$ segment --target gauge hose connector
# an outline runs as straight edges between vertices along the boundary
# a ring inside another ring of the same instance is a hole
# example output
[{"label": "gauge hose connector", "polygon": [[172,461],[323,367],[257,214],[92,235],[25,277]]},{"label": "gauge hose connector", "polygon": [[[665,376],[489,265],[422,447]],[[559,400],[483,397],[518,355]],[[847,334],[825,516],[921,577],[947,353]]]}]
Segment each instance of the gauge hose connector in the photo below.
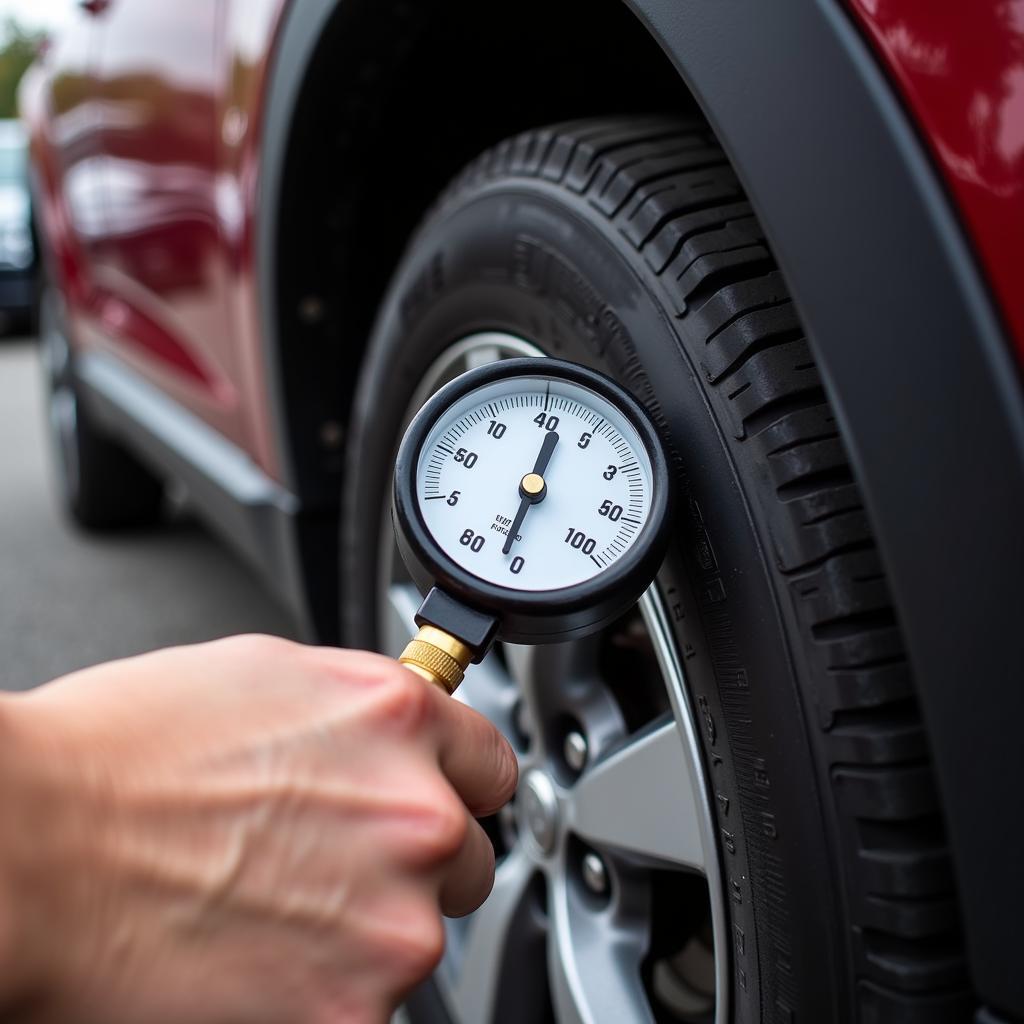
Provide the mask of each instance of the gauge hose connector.
[{"label": "gauge hose connector", "polygon": [[399,658],[399,662],[429,681],[443,688],[450,696],[462,681],[466,670],[475,657],[474,650],[461,641],[433,625],[422,625],[415,637],[407,645]]}]

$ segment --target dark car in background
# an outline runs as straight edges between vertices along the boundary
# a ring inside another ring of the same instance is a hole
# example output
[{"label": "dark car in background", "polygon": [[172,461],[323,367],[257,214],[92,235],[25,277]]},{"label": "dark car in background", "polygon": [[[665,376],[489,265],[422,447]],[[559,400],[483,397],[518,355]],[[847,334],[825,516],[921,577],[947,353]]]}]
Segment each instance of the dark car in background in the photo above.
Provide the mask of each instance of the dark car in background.
[{"label": "dark car in background", "polygon": [[14,120],[0,120],[0,328],[26,325],[35,302],[35,247],[32,235],[32,222],[28,182],[27,137],[20,123]]},{"label": "dark car in background", "polygon": [[556,355],[609,373],[648,407],[673,454],[674,542],[655,583],[635,609],[592,639],[545,648],[501,647],[473,671],[461,697],[497,721],[521,754],[532,788],[487,824],[499,855],[494,893],[478,913],[450,924],[444,962],[407,1008],[414,1022],[933,1024],[1024,1020],[1019,921],[1024,908],[1021,831],[1024,514],[1024,265],[1024,21],[1019,3],[938,4],[924,0],[598,0],[490,5],[451,0],[91,0],[25,79],[20,103],[32,140],[32,207],[44,257],[40,331],[68,510],[83,527],[108,530],[158,522],[167,484],[178,486],[304,621],[310,639],[400,651],[419,598],[397,555],[389,519],[390,470],[403,427],[429,394],[467,368],[515,355]]}]

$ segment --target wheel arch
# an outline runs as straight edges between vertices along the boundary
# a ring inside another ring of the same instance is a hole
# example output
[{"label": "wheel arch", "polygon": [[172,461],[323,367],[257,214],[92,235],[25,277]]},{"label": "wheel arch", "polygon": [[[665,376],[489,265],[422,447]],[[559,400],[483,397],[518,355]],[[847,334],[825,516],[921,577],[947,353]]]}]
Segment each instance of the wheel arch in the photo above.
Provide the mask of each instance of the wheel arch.
[{"label": "wheel arch", "polygon": [[[299,498],[294,545],[319,637],[337,638],[338,501],[342,486],[344,438],[358,370],[380,298],[414,228],[453,176],[481,151],[508,136],[545,121],[649,107],[652,94],[666,110],[698,112],[692,98],[649,31],[620,0],[603,0],[586,8],[587,37],[577,35],[584,4],[551,7],[540,0],[522,0],[500,24],[470,0],[436,0],[415,4],[400,0],[290,0],[277,35],[262,113],[256,257],[270,419],[286,489]],[[516,67],[528,46],[535,48],[528,75]]]},{"label": "wheel arch", "polygon": [[[381,295],[412,231],[448,181],[475,156],[500,140],[540,122],[635,109],[660,94],[656,106],[697,113],[695,103],[646,28],[620,0],[603,0],[586,6],[587,37],[578,37],[584,3],[576,2],[562,15],[538,0],[524,0],[513,15],[498,24],[480,5],[464,0],[411,4],[402,0],[291,0],[278,38],[265,107],[261,167],[258,255],[268,360],[275,382],[279,437],[290,488],[311,503],[335,501],[340,469],[329,453],[337,433],[326,423],[344,424],[351,383]],[[512,73],[528,42],[535,46],[530,75]],[[635,62],[646,66],[626,78],[625,69]],[[543,13],[545,30],[538,36],[535,24]],[[386,217],[366,212],[384,208]]]}]

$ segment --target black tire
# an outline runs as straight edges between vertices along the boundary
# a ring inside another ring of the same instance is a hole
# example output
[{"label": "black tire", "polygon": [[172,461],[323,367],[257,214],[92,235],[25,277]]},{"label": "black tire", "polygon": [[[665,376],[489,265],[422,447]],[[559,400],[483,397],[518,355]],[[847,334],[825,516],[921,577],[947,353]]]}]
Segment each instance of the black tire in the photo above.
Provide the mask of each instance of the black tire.
[{"label": "black tire", "polygon": [[962,953],[956,900],[925,735],[885,578],[837,424],[784,282],[733,172],[706,126],[657,117],[581,121],[521,135],[484,154],[459,177],[417,233],[392,283],[365,361],[351,428],[343,523],[345,637],[352,644],[375,644],[376,539],[401,418],[425,369],[446,345],[477,330],[501,330],[527,338],[551,354],[601,368],[629,387],[654,415],[675,448],[679,515],[675,543],[658,582],[672,609],[695,704],[700,711],[732,928],[732,1018],[737,1021],[945,1022],[965,1020],[972,1005]]},{"label": "black tire", "polygon": [[74,356],[66,334],[60,296],[56,289],[44,283],[40,290],[37,320],[47,385],[48,417],[59,491],[69,516],[78,525],[91,531],[107,531],[151,526],[161,518],[163,483],[118,442],[101,431],[82,398],[74,370]]}]

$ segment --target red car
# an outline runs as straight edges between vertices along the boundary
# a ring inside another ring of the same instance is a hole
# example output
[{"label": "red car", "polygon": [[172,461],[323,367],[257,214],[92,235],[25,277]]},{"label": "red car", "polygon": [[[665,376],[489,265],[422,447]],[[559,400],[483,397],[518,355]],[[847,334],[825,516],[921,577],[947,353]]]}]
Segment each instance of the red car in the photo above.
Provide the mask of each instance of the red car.
[{"label": "red car", "polygon": [[917,1024],[1024,1019],[1018,919],[1024,910],[1020,814],[1024,709],[1024,412],[1020,373],[1024,344],[1024,7],[1019,0],[950,5],[930,0],[571,0],[492,6],[458,0],[79,0],[80,14],[24,82],[21,107],[32,137],[34,223],[47,263],[41,330],[68,509],[84,527],[111,529],[156,521],[166,483],[174,480],[302,618],[312,639],[399,651],[419,597],[396,555],[388,511],[393,456],[405,422],[431,392],[467,368],[512,355],[551,354],[600,369],[628,387],[651,412],[671,449],[676,494],[673,544],[655,584],[632,612],[591,639],[548,648],[501,648],[471,674],[463,697],[496,720],[521,752],[524,783],[515,802],[488,824],[499,855],[495,891],[477,915],[451,924],[445,961],[407,1010],[414,1022],[843,1022]]}]

